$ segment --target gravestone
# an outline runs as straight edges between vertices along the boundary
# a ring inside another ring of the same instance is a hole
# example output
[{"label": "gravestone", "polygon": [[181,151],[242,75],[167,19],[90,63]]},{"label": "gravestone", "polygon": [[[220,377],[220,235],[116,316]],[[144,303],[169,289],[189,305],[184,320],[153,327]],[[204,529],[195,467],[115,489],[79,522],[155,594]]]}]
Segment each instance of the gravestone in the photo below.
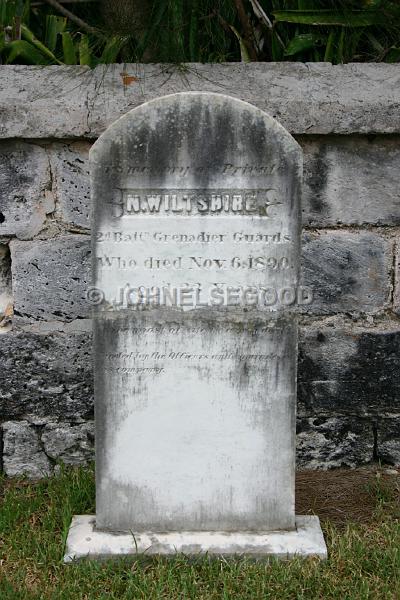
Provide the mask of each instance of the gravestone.
[{"label": "gravestone", "polygon": [[96,516],[75,516],[68,537],[66,560],[86,556],[101,557],[145,552],[149,554],[198,553],[290,556],[295,554],[327,556],[317,516],[295,516],[294,505],[297,332],[295,308],[298,301],[308,301],[307,292],[299,287],[302,152],[296,141],[274,119],[248,103],[220,94],[189,92],[159,98],[130,111],[108,128],[91,149],[93,284],[88,296],[94,306],[94,344],[96,428]]}]

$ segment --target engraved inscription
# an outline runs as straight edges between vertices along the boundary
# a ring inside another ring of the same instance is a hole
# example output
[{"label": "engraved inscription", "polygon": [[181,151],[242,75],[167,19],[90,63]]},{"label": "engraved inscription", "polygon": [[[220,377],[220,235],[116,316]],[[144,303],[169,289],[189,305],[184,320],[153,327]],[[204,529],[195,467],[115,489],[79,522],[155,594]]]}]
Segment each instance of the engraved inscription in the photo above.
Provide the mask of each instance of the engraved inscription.
[{"label": "engraved inscription", "polygon": [[234,191],[230,190],[141,190],[122,189],[116,190],[112,203],[112,213],[113,217],[150,215],[167,216],[216,215],[257,215],[273,219],[274,211],[282,204],[277,199],[276,189],[243,190]]},{"label": "engraved inscription", "polygon": [[[227,214],[222,211],[214,214],[200,215],[197,210],[193,215],[176,213],[171,220],[165,212],[165,198],[160,197],[156,207],[159,211],[163,202],[163,212],[138,214],[139,220],[128,215],[108,222],[106,230],[97,231],[97,243],[96,267],[99,279],[107,284],[100,289],[114,290],[107,295],[107,305],[116,308],[132,308],[146,304],[154,306],[176,306],[186,309],[204,306],[232,306],[239,305],[269,310],[295,302],[304,292],[297,290],[295,280],[296,262],[292,240],[292,234],[281,217],[270,218],[256,214]],[[153,253],[149,255],[149,247],[153,247]],[[239,227],[235,225],[240,218]]]},{"label": "engraved inscription", "polygon": [[[237,269],[249,269],[260,270],[273,269],[277,270],[289,268],[289,259],[284,256],[276,258],[275,257],[257,256],[240,257],[235,256],[230,259],[224,258],[206,258],[198,256],[179,256],[173,259],[161,258],[151,256],[143,260],[142,266],[146,269],[184,269],[189,271],[194,269],[221,270],[226,270],[230,268]],[[105,268],[132,269],[140,265],[134,258],[124,258],[120,256],[102,256],[97,259],[99,267]]]},{"label": "engraved inscription", "polygon": [[272,244],[283,244],[291,241],[290,235],[277,232],[272,234],[262,233],[249,233],[242,230],[237,232],[229,233],[217,233],[211,234],[203,231],[198,234],[188,233],[168,233],[160,231],[151,232],[147,231],[134,231],[130,232],[124,231],[99,231],[96,235],[96,242],[132,243],[137,242],[162,242],[166,243],[177,242],[181,244],[197,242],[206,243],[223,243],[231,240],[236,243],[244,243],[251,244],[255,243]]},{"label": "engraved inscription", "polygon": [[[159,325],[155,327],[134,327],[133,333],[142,337],[144,344],[155,334],[169,337],[171,343],[165,351],[140,351],[142,350],[109,352],[105,353],[105,370],[112,373],[125,374],[151,374],[156,376],[168,370],[174,370],[176,361],[183,365],[210,363],[223,363],[227,361],[235,362],[236,364],[245,363],[247,368],[263,365],[263,369],[278,369],[282,357],[275,352],[263,353],[251,352],[234,349],[232,351],[212,352],[203,351],[199,353],[184,351],[179,346],[175,347],[174,342],[174,337],[182,333],[182,329],[179,325],[167,327]],[[268,323],[249,330],[248,334],[256,339],[261,334],[265,334],[271,331]],[[215,334],[228,332],[237,333],[237,328],[227,325],[222,328],[214,324]],[[186,331],[192,335],[204,334],[208,332],[207,327],[191,327]]]},{"label": "engraved inscription", "polygon": [[[176,176],[186,176],[193,173],[197,175],[205,173],[210,170],[214,170],[222,175],[231,176],[239,176],[243,175],[258,176],[268,176],[272,175],[276,172],[278,165],[277,161],[272,160],[269,164],[254,165],[250,164],[239,165],[230,163],[226,163],[220,166],[214,164],[206,165],[171,165],[164,167],[162,175],[166,174]],[[135,164],[116,162],[104,166],[105,173],[112,174],[136,175],[140,176],[152,174],[153,176],[155,171],[148,166]]]}]

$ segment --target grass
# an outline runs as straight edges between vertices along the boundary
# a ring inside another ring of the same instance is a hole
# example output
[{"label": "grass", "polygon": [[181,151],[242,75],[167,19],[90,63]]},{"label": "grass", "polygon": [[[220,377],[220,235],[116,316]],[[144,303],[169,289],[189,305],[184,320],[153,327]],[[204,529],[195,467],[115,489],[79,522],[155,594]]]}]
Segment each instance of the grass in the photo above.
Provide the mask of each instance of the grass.
[{"label": "grass", "polygon": [[[323,500],[325,508],[323,526],[328,546],[329,558],[325,563],[314,559],[297,559],[290,562],[273,561],[266,563],[240,559],[233,561],[200,559],[189,560],[181,556],[171,559],[155,559],[138,562],[127,560],[106,563],[86,562],[68,565],[62,565],[63,547],[72,514],[94,513],[94,482],[93,469],[62,469],[58,476],[39,482],[0,480],[0,600],[63,599],[67,600],[158,599],[237,599],[241,600],[276,599],[323,599],[338,598],[342,600],[371,599],[396,599],[400,597],[400,513],[397,501],[399,477],[379,477],[370,472],[367,483],[362,477],[362,492],[372,500],[373,509],[368,519],[354,522],[352,513],[342,515],[341,521],[329,518],[326,494]],[[340,491],[340,479],[337,474],[322,487],[329,489],[329,482],[337,484],[336,491]],[[335,516],[335,489],[332,485],[331,505]],[[314,495],[311,509],[319,509]],[[303,494],[303,512],[306,501]]]}]

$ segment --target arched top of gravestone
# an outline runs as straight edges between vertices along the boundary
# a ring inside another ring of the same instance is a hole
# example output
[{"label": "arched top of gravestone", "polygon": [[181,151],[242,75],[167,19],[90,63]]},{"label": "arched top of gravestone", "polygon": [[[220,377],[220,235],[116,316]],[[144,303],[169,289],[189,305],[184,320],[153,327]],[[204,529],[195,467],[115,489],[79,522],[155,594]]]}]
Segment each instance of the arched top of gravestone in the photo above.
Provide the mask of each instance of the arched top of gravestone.
[{"label": "arched top of gravestone", "polygon": [[223,94],[200,92],[183,92],[158,98],[140,105],[121,117],[104,132],[93,146],[90,153],[94,210],[100,222],[114,190],[130,188],[185,189],[275,189],[279,196],[285,196],[287,210],[293,216],[293,209],[298,208],[302,167],[302,150],[291,135],[272,117],[258,108],[246,102]]},{"label": "arched top of gravestone", "polygon": [[[214,284],[246,287],[275,286],[278,291],[298,281],[300,251],[302,155],[301,147],[278,122],[258,108],[232,97],[211,93],[188,92],[161,97],[135,108],[110,126],[94,145],[90,153],[92,208],[93,282],[102,290],[135,284],[141,287],[182,287],[184,283],[208,287]],[[114,302],[106,295],[108,305],[114,306]]]},{"label": "arched top of gravestone", "polygon": [[[203,125],[226,124],[230,116],[240,116],[244,121],[248,120],[250,128],[257,127],[266,128],[286,142],[288,152],[295,147],[301,153],[300,147],[288,131],[274,118],[256,106],[232,96],[211,92],[202,92],[190,91],[161,96],[138,106],[124,114],[108,127],[99,137],[91,149],[91,155],[93,160],[102,143],[109,139],[113,139],[123,131],[125,135],[143,127],[143,118],[149,134],[152,128],[154,133],[157,138],[161,132],[158,128],[161,120],[165,122],[163,128],[171,126],[175,116],[180,119],[180,124],[189,126],[186,133],[194,133]],[[196,117],[196,122],[191,122],[190,117]],[[168,115],[172,115],[172,121]]]}]

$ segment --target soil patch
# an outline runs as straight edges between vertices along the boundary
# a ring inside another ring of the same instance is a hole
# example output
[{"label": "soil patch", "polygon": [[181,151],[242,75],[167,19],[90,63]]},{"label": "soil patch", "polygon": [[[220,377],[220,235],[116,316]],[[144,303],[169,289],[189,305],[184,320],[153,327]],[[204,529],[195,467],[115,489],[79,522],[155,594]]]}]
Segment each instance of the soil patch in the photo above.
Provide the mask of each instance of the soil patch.
[{"label": "soil patch", "polygon": [[349,522],[366,523],[371,521],[376,513],[377,506],[380,500],[389,506],[392,505],[393,511],[398,510],[400,497],[400,470],[369,467],[355,469],[338,469],[327,471],[299,471],[296,475],[296,514],[317,514],[322,521],[328,520],[338,525],[345,525]]}]

